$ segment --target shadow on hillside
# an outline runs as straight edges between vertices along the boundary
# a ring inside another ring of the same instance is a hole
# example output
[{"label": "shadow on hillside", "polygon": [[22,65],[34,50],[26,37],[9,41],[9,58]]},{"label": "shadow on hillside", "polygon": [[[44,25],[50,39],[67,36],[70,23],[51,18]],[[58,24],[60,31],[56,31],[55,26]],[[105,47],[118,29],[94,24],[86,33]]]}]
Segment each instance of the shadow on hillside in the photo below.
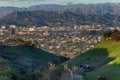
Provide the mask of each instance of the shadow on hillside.
[{"label": "shadow on hillside", "polygon": [[120,78],[120,64],[108,64],[106,65],[96,69],[95,71],[89,73],[89,75],[87,75],[85,80],[119,80]]},{"label": "shadow on hillside", "polygon": [[95,48],[93,49],[92,49],[88,51],[87,51],[84,53],[80,54],[76,57],[68,62],[69,65],[75,65],[80,66],[81,64],[85,64],[93,66],[96,68],[98,68],[102,66],[115,59],[116,58],[110,57],[109,58],[109,54],[107,50],[108,49],[102,48]]},{"label": "shadow on hillside", "polygon": [[[112,65],[108,65],[109,63],[110,62],[116,59],[114,58],[116,57],[110,57],[109,54],[108,50],[104,48],[96,48],[92,49],[82,54],[81,54],[74,59],[73,58],[72,64],[74,60],[74,65],[78,65],[78,66],[82,64],[86,64],[92,66],[90,67],[94,67],[94,70],[86,73],[84,74],[88,74],[85,78],[84,80],[111,80],[110,76],[114,74],[109,74],[111,73],[115,70],[117,70],[116,67],[117,66],[119,66],[120,67],[120,65],[115,65],[117,64]],[[119,69],[118,71],[120,72],[120,68]],[[113,79],[116,80],[120,80],[118,79]],[[99,77],[101,78],[98,78]]]}]

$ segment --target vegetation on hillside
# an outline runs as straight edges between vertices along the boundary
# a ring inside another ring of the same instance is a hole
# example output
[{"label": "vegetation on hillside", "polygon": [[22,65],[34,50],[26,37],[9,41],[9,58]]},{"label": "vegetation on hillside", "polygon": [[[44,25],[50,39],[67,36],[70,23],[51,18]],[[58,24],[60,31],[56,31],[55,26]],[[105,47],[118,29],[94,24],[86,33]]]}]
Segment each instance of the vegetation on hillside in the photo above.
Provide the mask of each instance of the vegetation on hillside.
[{"label": "vegetation on hillside", "polygon": [[104,38],[107,40],[109,39],[113,39],[119,41],[120,41],[120,31],[118,30],[108,30],[110,31],[106,31],[104,34]]},{"label": "vegetation on hillside", "polygon": [[66,58],[58,56],[55,55],[47,52],[40,49],[35,48],[34,46],[22,45],[20,46],[0,46],[0,80],[41,80],[44,76],[46,73],[47,68],[48,70],[48,64],[47,64],[49,61],[55,64],[58,64],[63,62],[67,60]]},{"label": "vegetation on hillside", "polygon": [[[92,66],[90,67],[94,67],[94,69],[90,71],[86,71],[86,70],[80,73],[83,75],[84,79],[85,80],[99,80],[98,77],[104,77],[109,80],[119,80],[120,76],[119,78],[120,74],[119,76],[120,68],[120,64],[119,66],[120,62],[120,42],[115,40],[109,40],[105,41],[99,44],[94,48],[82,54],[80,54],[73,59],[68,62],[69,67],[70,66],[75,65],[79,67],[80,70],[80,65],[82,64],[86,64]],[[100,80],[102,80],[101,78]]]},{"label": "vegetation on hillside", "polygon": [[[120,36],[119,38],[120,31],[116,30],[112,31],[109,31],[104,34],[105,39],[106,40],[96,46],[92,49],[83,53],[81,53],[74,58],[74,59],[67,61],[64,65],[60,65],[56,66],[56,64],[63,62],[67,59],[66,58],[60,57],[54,55],[36,48],[32,46],[28,46],[23,45],[19,46],[0,46],[0,80],[41,80],[45,80],[48,78],[43,76],[49,76],[49,79],[56,79],[58,80],[66,76],[70,76],[69,73],[70,75],[69,69],[70,69],[76,74],[80,74],[82,75],[84,80],[119,80],[120,78],[120,40]],[[89,67],[87,68],[83,68],[87,66]]]}]

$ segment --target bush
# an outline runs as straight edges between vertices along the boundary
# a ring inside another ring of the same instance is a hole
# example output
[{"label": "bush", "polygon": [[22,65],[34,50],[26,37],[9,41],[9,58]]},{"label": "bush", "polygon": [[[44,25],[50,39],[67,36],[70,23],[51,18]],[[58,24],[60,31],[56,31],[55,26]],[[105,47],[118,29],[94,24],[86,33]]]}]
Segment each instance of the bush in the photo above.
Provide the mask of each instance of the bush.
[{"label": "bush", "polygon": [[28,71],[22,75],[22,74],[18,76],[18,80],[40,80],[42,78],[42,74],[41,74],[40,70],[31,70],[29,71]]},{"label": "bush", "polygon": [[120,31],[119,30],[116,30],[112,31],[106,31],[104,34],[104,38],[106,39],[110,38],[117,41],[120,41]]},{"label": "bush", "polygon": [[15,76],[11,69],[7,69],[5,70],[1,70],[0,73],[0,80],[13,80]]},{"label": "bush", "polygon": [[0,80],[13,80],[9,78],[10,77],[4,76],[0,76]]}]

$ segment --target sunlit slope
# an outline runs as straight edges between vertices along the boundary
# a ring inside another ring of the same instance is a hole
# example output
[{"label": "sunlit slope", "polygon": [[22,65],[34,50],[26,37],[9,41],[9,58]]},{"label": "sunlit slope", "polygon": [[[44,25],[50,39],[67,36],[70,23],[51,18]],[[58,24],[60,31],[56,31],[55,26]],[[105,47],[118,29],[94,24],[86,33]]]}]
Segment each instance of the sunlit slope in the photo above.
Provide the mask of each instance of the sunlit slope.
[{"label": "sunlit slope", "polygon": [[72,60],[67,63],[70,65],[75,65],[79,66],[81,64],[88,64],[95,67],[95,69],[93,71],[87,72],[85,76],[84,75],[85,79],[86,80],[97,80],[97,76],[104,76],[108,78],[110,80],[120,80],[120,42],[109,40],[111,41],[106,41],[99,44],[94,48],[84,53],[79,55]]}]

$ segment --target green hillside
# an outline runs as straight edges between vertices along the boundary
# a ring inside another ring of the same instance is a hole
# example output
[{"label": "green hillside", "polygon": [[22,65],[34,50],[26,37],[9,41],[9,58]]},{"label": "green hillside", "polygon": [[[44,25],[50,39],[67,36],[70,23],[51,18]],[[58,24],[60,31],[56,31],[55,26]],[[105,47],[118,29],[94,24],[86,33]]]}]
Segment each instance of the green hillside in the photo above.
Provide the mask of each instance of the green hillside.
[{"label": "green hillside", "polygon": [[94,70],[87,72],[89,71],[83,72],[83,74],[84,80],[97,80],[97,76],[103,76],[108,78],[108,80],[120,80],[120,43],[119,41],[109,40],[110,41],[106,41],[99,44],[94,48],[82,54],[80,54],[76,57],[68,62],[68,63],[71,67],[73,65],[80,66],[80,64],[87,64],[95,68]]},{"label": "green hillside", "polygon": [[[66,58],[57,56],[53,54],[47,52],[40,49],[38,49],[32,46],[28,46],[22,45],[24,46],[0,46],[0,80],[34,80],[38,80],[40,76],[39,77],[40,72],[45,71],[47,68],[48,67],[47,64],[49,61],[54,63],[57,64],[62,62],[66,60]],[[36,76],[36,79],[35,78]],[[33,78],[35,79],[32,79]]]}]

